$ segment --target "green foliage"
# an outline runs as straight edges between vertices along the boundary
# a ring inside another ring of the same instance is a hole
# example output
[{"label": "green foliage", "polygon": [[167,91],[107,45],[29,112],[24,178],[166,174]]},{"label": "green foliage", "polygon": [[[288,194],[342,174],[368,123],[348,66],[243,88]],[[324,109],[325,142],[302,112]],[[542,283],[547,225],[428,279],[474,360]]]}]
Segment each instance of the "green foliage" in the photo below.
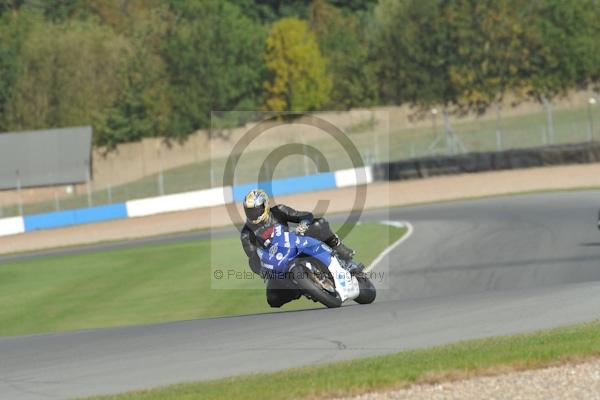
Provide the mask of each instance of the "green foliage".
[{"label": "green foliage", "polygon": [[598,16],[599,1],[595,0],[568,2],[557,0],[531,2],[524,0],[500,0],[493,2],[479,2],[468,0],[451,0],[443,2],[432,0],[381,0],[375,12],[377,30],[375,60],[379,72],[382,97],[387,100],[400,103],[405,102],[426,106],[436,103],[453,106],[460,111],[483,111],[494,102],[500,100],[509,91],[537,99],[544,97],[552,98],[572,88],[585,87],[598,76],[598,34],[600,27]]},{"label": "green foliage", "polygon": [[232,0],[232,2],[240,7],[247,16],[259,20],[264,23],[273,23],[282,18],[289,17],[306,18],[308,10],[311,0]]},{"label": "green foliage", "polygon": [[474,2],[467,0],[458,0],[449,3],[443,10],[448,32],[448,41],[456,44],[454,50],[457,56],[448,66],[450,83],[456,92],[455,105],[466,110],[483,111],[494,102],[501,101],[507,91],[524,93],[531,87],[526,77],[532,69],[532,54],[539,54],[541,44],[532,25],[535,16],[532,3],[526,0],[500,0],[493,2]]},{"label": "green foliage", "polygon": [[123,88],[123,80],[127,65],[133,54],[131,43],[125,38],[117,35],[110,29],[91,22],[82,22],[76,21],[58,24],[48,23],[38,23],[33,26],[31,32],[20,53],[20,69],[18,78],[11,93],[5,116],[5,121],[8,128],[15,130],[84,125],[101,123],[106,110],[114,104]]},{"label": "green foliage", "polygon": [[351,107],[374,105],[377,98],[377,83],[372,66],[368,61],[368,43],[363,39],[362,35],[366,29],[366,22],[356,14],[346,13],[322,0],[314,0],[310,9],[310,24],[317,37],[320,48],[327,60],[328,71],[332,77],[332,88],[329,101],[327,105],[332,108],[338,108],[347,109]]},{"label": "green foliage", "polygon": [[13,13],[23,6],[23,4],[27,1],[25,0],[0,0],[0,15],[2,15],[6,13]]},{"label": "green foliage", "polygon": [[27,0],[21,3],[22,5],[29,10],[41,13],[47,20],[55,22],[66,20],[70,18],[79,16],[85,14],[87,0],[55,0],[51,1],[41,0]]},{"label": "green foliage", "polygon": [[161,60],[153,55],[144,52],[143,48],[138,50],[128,66],[125,75],[124,86],[117,100],[107,113],[107,117],[97,129],[96,144],[112,147],[119,143],[142,139],[143,137],[158,136],[169,136],[168,125],[171,111],[169,99],[167,95],[167,87],[161,79],[164,75],[164,66]]},{"label": "green foliage", "polygon": [[399,103],[409,102],[427,105],[435,103],[451,103],[458,97],[455,88],[450,84],[451,80],[449,66],[456,55],[456,44],[448,40],[448,27],[444,20],[440,2],[436,0],[381,0],[375,12],[376,23],[374,59],[377,66],[382,97],[388,101]]},{"label": "green foliage", "polygon": [[164,50],[170,81],[170,90],[174,113],[172,120],[172,136],[184,136],[197,129],[209,127],[211,110],[230,110],[257,109],[262,101],[261,83],[264,72],[262,60],[265,33],[261,26],[242,14],[236,6],[217,0],[209,0],[200,2],[190,2],[172,1],[171,8],[176,21],[168,31]]},{"label": "green foliage", "polygon": [[272,111],[300,111],[317,109],[327,102],[331,84],[331,79],[326,70],[326,63],[320,51],[313,33],[309,31],[308,24],[304,21],[294,18],[285,18],[274,24],[267,40],[265,60],[265,64],[270,73],[270,78],[265,84],[266,95],[265,108]]},{"label": "green foliage", "polygon": [[[467,0],[288,0],[114,0],[0,0],[0,131],[93,124],[96,144],[110,146],[151,136],[183,139],[198,129],[210,127],[211,110],[293,110],[342,109],[386,103],[398,104],[409,103],[423,107],[438,104],[459,112],[482,112],[509,93],[538,100],[555,98],[574,88],[600,87],[600,0],[556,1],[501,0],[490,2]],[[231,119],[227,127],[245,122]]]},{"label": "green foliage", "polygon": [[569,2],[565,2],[558,0],[546,0],[542,2],[537,2],[533,12],[536,16],[533,27],[538,35],[541,45],[537,52],[531,54],[533,59],[530,74],[530,90],[532,95],[537,98],[544,96],[551,98],[557,95],[565,93],[568,89],[585,87],[599,76],[600,66],[599,40],[600,34],[600,3],[596,0],[581,0]]},{"label": "green foliage", "polygon": [[119,97],[108,112],[103,125],[97,127],[98,133],[96,143],[113,148],[116,144],[153,136],[169,136],[170,120],[172,116],[172,110],[168,90],[168,76],[165,63],[159,52],[159,47],[163,42],[166,26],[165,20],[166,10],[159,8],[155,8],[153,13],[137,13],[125,18],[112,20],[116,27],[123,29],[133,43],[134,53],[127,67],[125,74],[124,86]]},{"label": "green foliage", "polygon": [[31,24],[31,18],[27,15],[20,16],[12,13],[0,14],[0,132],[8,129],[3,119],[7,109],[9,99],[12,92],[17,81],[19,73],[19,55]]},{"label": "green foliage", "polygon": [[354,12],[361,11],[366,11],[370,10],[374,8],[378,1],[376,0],[328,0],[331,4],[337,7],[344,8]]}]

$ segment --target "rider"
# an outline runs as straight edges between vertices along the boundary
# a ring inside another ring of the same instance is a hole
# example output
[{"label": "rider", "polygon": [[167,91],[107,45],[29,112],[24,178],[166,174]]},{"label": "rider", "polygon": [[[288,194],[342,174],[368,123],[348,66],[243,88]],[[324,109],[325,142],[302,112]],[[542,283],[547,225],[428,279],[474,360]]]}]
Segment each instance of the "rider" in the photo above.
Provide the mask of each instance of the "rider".
[{"label": "rider", "polygon": [[[342,244],[339,238],[331,229],[327,221],[323,218],[315,218],[311,212],[298,211],[282,204],[270,206],[268,195],[262,189],[253,189],[244,197],[243,206],[247,220],[241,232],[241,243],[249,259],[249,266],[253,272],[263,277],[268,278],[268,272],[262,267],[261,262],[256,250],[265,246],[265,241],[269,239],[274,229],[274,225],[278,223],[287,227],[289,222],[298,224],[296,230],[297,234],[310,236],[323,242],[333,249],[340,258],[350,261],[355,251]],[[299,298],[301,294],[298,289],[290,289],[277,279],[267,279],[267,302],[272,307],[279,307],[288,302]]]}]

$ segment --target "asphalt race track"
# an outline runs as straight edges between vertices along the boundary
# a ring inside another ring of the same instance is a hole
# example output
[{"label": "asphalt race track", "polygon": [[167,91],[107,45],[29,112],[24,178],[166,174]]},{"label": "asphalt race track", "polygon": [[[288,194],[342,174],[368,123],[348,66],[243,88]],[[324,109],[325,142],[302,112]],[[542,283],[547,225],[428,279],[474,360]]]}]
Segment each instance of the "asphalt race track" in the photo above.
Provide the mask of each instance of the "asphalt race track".
[{"label": "asphalt race track", "polygon": [[[207,379],[260,371],[270,371],[297,366],[386,353],[453,342],[466,339],[522,332],[600,319],[600,233],[596,227],[597,210],[600,206],[600,192],[584,191],[503,197],[367,212],[362,220],[407,220],[414,226],[413,236],[394,249],[373,272],[384,273],[376,303],[368,306],[349,306],[335,310],[325,309],[177,322],[157,325],[17,337],[0,338],[0,399],[54,399],[125,391],[185,381]],[[205,232],[153,240],[186,240],[206,236]],[[83,249],[67,249],[59,252],[94,251],[94,246]],[[147,240],[124,245],[147,244]]]}]

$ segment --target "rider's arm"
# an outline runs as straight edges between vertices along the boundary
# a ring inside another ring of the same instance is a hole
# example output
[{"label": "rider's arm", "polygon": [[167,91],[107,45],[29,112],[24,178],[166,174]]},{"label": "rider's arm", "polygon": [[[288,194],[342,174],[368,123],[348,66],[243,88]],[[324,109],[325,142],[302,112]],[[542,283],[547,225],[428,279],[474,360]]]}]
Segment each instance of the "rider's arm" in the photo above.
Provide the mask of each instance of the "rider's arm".
[{"label": "rider's arm", "polygon": [[252,271],[257,274],[262,276],[261,271],[262,267],[259,256],[256,251],[256,246],[253,242],[251,236],[252,234],[250,230],[244,227],[241,233],[241,238],[242,246],[248,258],[249,265]]},{"label": "rider's arm", "polygon": [[298,223],[301,221],[305,220],[309,223],[313,222],[314,217],[312,213],[305,211],[299,211],[287,206],[282,204],[274,205],[271,210],[278,220],[285,222],[289,222]]}]

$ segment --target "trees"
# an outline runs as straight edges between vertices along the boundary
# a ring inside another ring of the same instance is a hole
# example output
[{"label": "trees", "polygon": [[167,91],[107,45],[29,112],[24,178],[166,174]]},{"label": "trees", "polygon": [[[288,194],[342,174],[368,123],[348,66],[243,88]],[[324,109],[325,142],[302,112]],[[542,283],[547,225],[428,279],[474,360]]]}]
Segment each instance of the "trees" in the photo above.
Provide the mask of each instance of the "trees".
[{"label": "trees", "polygon": [[269,78],[264,85],[266,93],[265,108],[271,111],[300,111],[317,109],[327,102],[331,86],[331,79],[327,72],[325,61],[321,54],[314,35],[309,29],[307,22],[294,18],[285,18],[274,24],[266,42],[265,64],[270,74]]},{"label": "trees", "polygon": [[257,109],[262,101],[261,83],[265,69],[262,60],[265,33],[260,25],[242,14],[238,7],[228,3],[215,0],[209,0],[200,2],[184,2],[172,1],[170,8],[176,20],[167,31],[163,52],[169,76],[170,94],[174,112],[172,119],[171,129],[174,136],[184,136],[200,128],[209,127],[210,111]]},{"label": "trees", "polygon": [[58,24],[40,23],[35,24],[23,45],[19,56],[21,66],[7,105],[4,120],[8,128],[15,130],[95,124],[101,123],[105,111],[115,102],[124,86],[123,79],[127,64],[132,54],[131,45],[127,40],[108,29],[91,22],[76,22]]},{"label": "trees", "polygon": [[171,136],[170,125],[172,114],[172,106],[170,101],[166,63],[160,55],[170,15],[165,7],[158,2],[136,0],[127,2],[128,6],[125,15],[114,11],[115,3],[105,3],[95,6],[94,12],[115,30],[128,38],[132,45],[133,52],[124,72],[123,87],[119,95],[102,120],[102,125],[97,126],[96,143],[111,147],[119,143],[139,140],[145,137],[158,136],[167,137]]},{"label": "trees", "polygon": [[314,0],[311,5],[309,22],[312,30],[316,35],[319,46],[327,62],[327,69],[332,78],[332,89],[327,107],[346,109],[352,107],[373,105],[377,100],[377,84],[373,69],[368,59],[368,50],[369,40],[365,37],[366,23],[365,18],[361,19],[358,14],[346,13],[322,0]]},{"label": "trees", "polygon": [[595,0],[584,0],[568,2],[563,2],[559,0],[547,0],[537,3],[533,11],[537,16],[532,26],[538,36],[540,44],[538,51],[532,54],[529,73],[530,95],[537,99],[544,97],[551,98],[564,93],[569,89],[585,87],[591,83],[599,76],[600,66],[600,47],[598,40],[600,33],[600,3]]},{"label": "trees", "polygon": [[526,0],[500,0],[493,2],[474,2],[467,0],[456,0],[446,4],[443,10],[443,17],[447,26],[448,40],[456,44],[456,56],[452,64],[448,65],[450,82],[455,87],[457,96],[453,104],[461,110],[482,112],[492,104],[500,102],[508,91],[525,95],[531,86],[527,79],[532,67],[532,56],[540,52],[542,44],[536,34],[534,26],[538,17],[534,11],[534,4]]},{"label": "trees", "polygon": [[7,12],[8,13],[0,13],[0,132],[9,129],[7,125],[5,117],[10,97],[19,76],[19,55],[28,33],[32,20],[26,15],[19,15]]},{"label": "trees", "polygon": [[286,17],[306,18],[308,9],[308,8],[312,0],[232,0],[232,3],[236,4],[246,15],[261,22],[270,24],[275,22],[279,19]]},{"label": "trees", "polygon": [[450,68],[456,56],[456,44],[448,40],[448,25],[444,19],[441,3],[437,0],[381,0],[375,10],[376,28],[374,43],[375,47],[372,59],[377,69],[381,96],[385,101],[399,104],[408,102],[425,106],[437,103],[450,104],[456,100],[458,95],[455,88],[451,83]]},{"label": "trees", "polygon": [[500,0],[492,2],[480,2],[469,0],[450,0],[442,2],[434,0],[382,0],[375,11],[378,44],[375,55],[381,94],[385,100],[396,103],[409,102],[425,107],[435,103],[451,106],[458,112],[482,112],[492,104],[501,100],[508,91],[539,100],[559,95],[571,88],[584,87],[592,81],[600,60],[597,37],[600,27],[597,17],[599,4],[597,0],[585,0],[574,2],[551,0],[532,2],[524,0]]},{"label": "trees", "polygon": [[550,100],[572,89],[600,83],[600,0],[561,1],[498,0],[490,3],[471,0],[291,0],[164,0],[58,0],[52,4],[39,0],[0,0],[0,131],[54,127],[77,124],[94,124],[96,144],[111,145],[150,136],[183,138],[198,129],[209,127],[211,110],[313,110],[327,108],[341,109],[385,103],[411,103],[425,108],[437,103],[459,112],[481,112],[509,92],[530,98]]}]

